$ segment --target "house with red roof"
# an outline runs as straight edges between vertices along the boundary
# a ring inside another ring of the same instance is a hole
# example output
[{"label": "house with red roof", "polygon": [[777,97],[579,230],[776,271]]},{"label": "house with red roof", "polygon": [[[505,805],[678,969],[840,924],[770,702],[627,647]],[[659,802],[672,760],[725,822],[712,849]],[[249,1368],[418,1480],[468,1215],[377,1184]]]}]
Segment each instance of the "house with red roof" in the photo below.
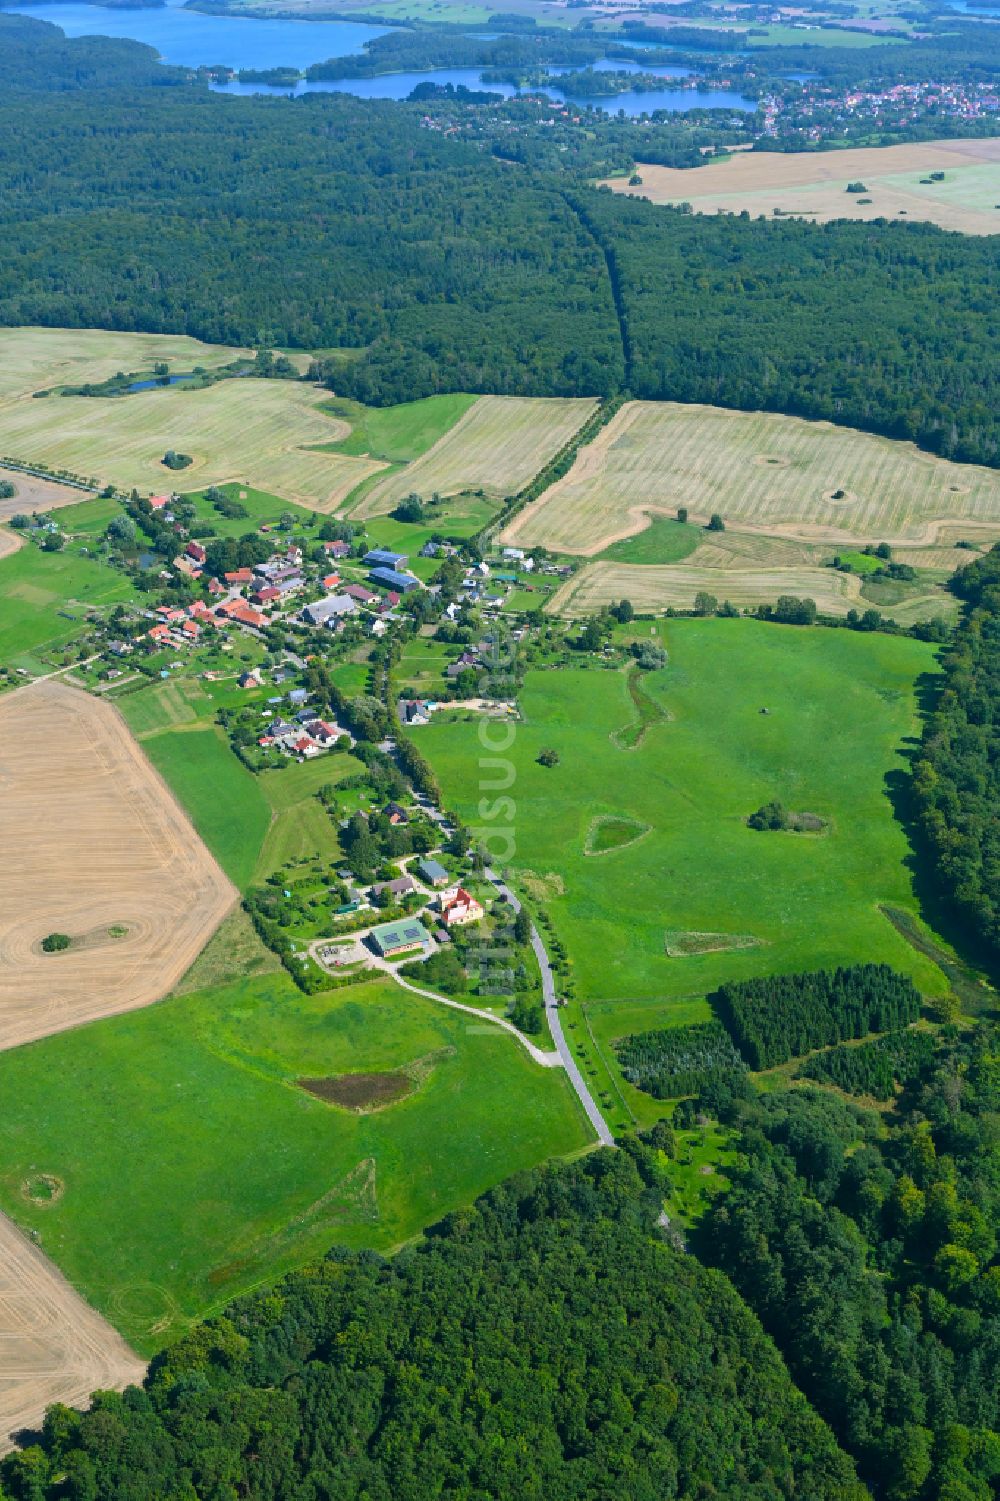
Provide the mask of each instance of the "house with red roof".
[{"label": "house with red roof", "polygon": [[461,886],[457,886],[442,893],[439,900],[442,923],[447,927],[460,926],[479,921],[484,917],[485,911],[481,904]]},{"label": "house with red roof", "polygon": [[252,583],[254,579],[253,571],[249,568],[244,567],[224,574],[224,579],[226,583],[232,587],[241,587]]}]

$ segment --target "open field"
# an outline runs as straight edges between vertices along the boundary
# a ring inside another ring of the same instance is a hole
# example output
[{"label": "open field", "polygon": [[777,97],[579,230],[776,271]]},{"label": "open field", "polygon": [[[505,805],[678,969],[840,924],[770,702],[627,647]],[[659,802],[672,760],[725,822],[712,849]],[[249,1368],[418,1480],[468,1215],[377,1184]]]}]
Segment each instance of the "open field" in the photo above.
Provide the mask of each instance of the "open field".
[{"label": "open field", "polygon": [[[690,203],[698,212],[749,212],[752,217],[773,217],[775,209],[816,220],[895,218],[930,221],[946,229],[981,235],[1000,233],[1000,139],[948,140],[821,152],[741,152],[693,171],[640,163],[641,186],[629,187],[626,178],[613,179],[608,184],[617,192],[644,197],[655,203]],[[932,183],[924,181],[932,171],[945,171],[945,181]],[[864,182],[865,193],[847,193],[848,182]]]},{"label": "open field", "polygon": [[[113,398],[52,396],[40,401],[23,396],[0,405],[4,452],[26,462],[40,462],[145,492],[180,487],[191,489],[238,479],[323,511],[335,508],[352,487],[379,466],[369,461],[310,449],[347,435],[347,425],[319,411],[315,389],[289,380],[227,380],[199,391],[178,386]],[[163,453],[170,448],[192,456],[193,464],[175,475],[162,464]]]},{"label": "open field", "polygon": [[[41,1247],[140,1352],[150,1353],[237,1294],[339,1244],[390,1250],[515,1171],[584,1147],[591,1137],[563,1071],[538,1068],[515,1041],[488,1023],[446,1009],[382,980],[306,997],[280,972],[186,995],[0,1056],[4,1125],[0,1146],[0,1202],[14,1219],[40,1236]],[[324,1103],[297,1081],[397,1070],[408,1076],[406,1098],[365,1114]],[[39,1203],[21,1188],[33,1172],[60,1184],[59,1196]]]},{"label": "open field", "polygon": [[433,396],[384,408],[367,407],[351,399],[332,397],[322,403],[321,410],[348,423],[352,429],[347,437],[331,445],[331,449],[350,456],[371,458],[389,463],[407,463],[419,457],[434,445],[478,399],[472,394],[453,393]]},{"label": "open field", "polygon": [[0,499],[0,522],[7,521],[19,512],[53,511],[59,508],[78,505],[85,497],[85,493],[78,489],[49,480],[43,479],[0,466],[0,480],[14,484],[16,494],[10,499]]},{"label": "open field", "polygon": [[[146,1005],[166,993],[189,966],[230,906],[236,894],[141,753],[114,708],[50,679],[5,696],[0,703],[0,842],[10,854],[0,870],[0,1047],[7,1048],[98,1018]],[[45,954],[40,941],[54,931],[75,940],[69,952]]]},{"label": "open field", "polygon": [[[907,840],[886,795],[886,777],[900,779],[904,766],[898,747],[917,727],[914,680],[935,668],[933,649],[910,639],[770,625],[744,619],[662,622],[652,630],[670,654],[666,669],[642,675],[642,690],[663,713],[632,750],[621,731],[637,719],[624,674],[617,670],[530,671],[520,700],[524,716],[508,754],[516,767],[517,851],[513,870],[547,877],[545,906],[572,960],[577,992],[583,999],[640,1002],[649,1007],[650,1023],[669,1017],[676,998],[706,995],[725,979],[879,958],[912,975],[931,993],[941,988],[941,975],[904,942],[877,909],[882,900],[912,909]],[[434,722],[413,735],[441,779],[447,800],[474,830],[479,823],[476,726]],[[743,820],[772,797],[828,820],[829,833],[820,838],[754,832]],[[735,934],[760,940],[756,947],[670,958],[666,951],[666,932]],[[594,859],[586,856],[588,831],[602,817],[652,826],[644,838]],[[554,747],[561,761],[551,769],[536,764],[541,747]],[[640,622],[631,629],[647,638],[651,628]]]},{"label": "open field", "polygon": [[0,1454],[12,1447],[12,1436],[24,1427],[39,1427],[46,1407],[53,1402],[86,1407],[93,1390],[119,1389],[142,1380],[146,1367],[111,1327],[78,1294],[33,1244],[6,1217],[0,1214],[0,1348],[4,1353],[0,1378]]},{"label": "open field", "polygon": [[[134,597],[132,583],[120,570],[69,550],[47,553],[32,545],[26,545],[4,559],[0,568],[0,659],[9,664],[39,668],[45,653],[72,641],[86,629],[86,613],[102,611]],[[0,530],[0,537],[16,538],[16,534]]]},{"label": "open field", "polygon": [[12,398],[67,385],[101,382],[123,372],[152,370],[154,363],[166,361],[174,373],[188,373],[197,365],[209,370],[231,363],[238,356],[249,352],[230,347],[205,344],[188,336],[117,332],[92,329],[65,329],[27,326],[0,329],[0,405],[6,407]]},{"label": "open field", "polygon": [[387,514],[411,491],[429,499],[435,491],[443,495],[482,488],[498,498],[517,491],[570,439],[594,409],[596,401],[586,399],[524,398],[483,396],[470,407],[438,442],[418,459],[369,488],[351,512],[360,519]]},{"label": "open field", "polygon": [[678,506],[688,506],[691,521],[706,523],[712,511],[721,513],[729,529],[833,547],[884,540],[899,546],[939,544],[955,528],[975,539],[1000,538],[1000,473],[979,466],[952,464],[906,444],[823,423],[763,413],[750,414],[706,406],[635,401],[624,406],[591,444],[582,449],[571,471],[510,522],[501,540],[523,546],[542,544],[559,551],[592,557],[617,540],[639,533],[655,514],[674,514]]},{"label": "open field", "polygon": [[705,591],[741,607],[774,602],[782,594],[814,598],[820,613],[844,615],[852,607],[865,607],[860,597],[861,578],[828,568],[733,568],[722,571],[679,564],[675,566],[614,564],[594,561],[568,580],[545,606],[547,613],[573,619],[596,613],[604,607],[627,597],[638,612],[659,612],[669,607],[691,609],[698,591]]}]

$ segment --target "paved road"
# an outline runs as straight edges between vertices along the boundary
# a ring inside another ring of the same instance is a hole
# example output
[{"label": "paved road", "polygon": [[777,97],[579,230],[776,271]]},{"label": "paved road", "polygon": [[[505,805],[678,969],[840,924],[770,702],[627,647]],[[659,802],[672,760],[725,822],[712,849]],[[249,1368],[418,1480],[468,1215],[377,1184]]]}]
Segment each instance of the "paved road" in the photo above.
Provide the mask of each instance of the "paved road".
[{"label": "paved road", "polygon": [[[554,1045],[584,1110],[602,1145],[615,1146],[614,1138],[579,1069],[565,1038],[557,1005],[552,971],[547,952],[536,927],[531,925],[531,944],[537,959],[541,973],[545,1013]],[[496,872],[487,867],[484,873],[500,894],[506,898],[515,912],[520,910],[521,902]]]}]

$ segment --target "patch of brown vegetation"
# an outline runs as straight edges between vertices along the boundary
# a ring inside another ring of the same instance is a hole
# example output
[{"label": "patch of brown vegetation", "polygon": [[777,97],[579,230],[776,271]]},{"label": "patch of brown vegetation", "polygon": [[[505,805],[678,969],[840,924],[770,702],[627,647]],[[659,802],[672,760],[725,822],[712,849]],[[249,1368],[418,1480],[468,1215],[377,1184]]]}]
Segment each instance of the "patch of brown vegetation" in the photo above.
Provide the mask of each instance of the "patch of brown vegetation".
[{"label": "patch of brown vegetation", "polygon": [[360,1112],[367,1112],[397,1102],[411,1091],[411,1082],[403,1071],[357,1073],[318,1078],[300,1078],[297,1082],[300,1087],[324,1102]]},{"label": "patch of brown vegetation", "polygon": [[[165,994],[182,975],[235,900],[236,894],[167,788],[141,752],[113,706],[52,679],[33,684],[0,698],[0,844],[7,854],[0,866],[0,1048],[9,1048],[94,1019],[143,1006]],[[42,953],[39,941],[51,931],[83,936],[64,956]]]}]

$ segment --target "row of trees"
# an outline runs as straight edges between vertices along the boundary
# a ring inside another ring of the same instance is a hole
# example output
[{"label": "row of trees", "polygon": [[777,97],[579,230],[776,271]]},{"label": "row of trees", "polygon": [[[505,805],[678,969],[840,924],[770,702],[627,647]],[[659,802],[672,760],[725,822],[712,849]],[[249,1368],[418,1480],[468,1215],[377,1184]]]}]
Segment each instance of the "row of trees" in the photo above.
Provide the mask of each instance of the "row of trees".
[{"label": "row of trees", "polygon": [[754,1070],[769,1068],[820,1047],[904,1026],[916,1020],[920,1013],[921,997],[910,979],[884,964],[866,964],[814,972],[762,977],[724,984],[715,995],[721,1015],[743,1057]]},{"label": "row of trees", "polygon": [[956,574],[951,586],[966,602],[964,617],[942,655],[943,682],[936,706],[926,723],[921,746],[914,765],[913,786],[918,816],[944,893],[963,922],[996,953],[1000,953],[1000,546],[994,547],[988,555]]}]

